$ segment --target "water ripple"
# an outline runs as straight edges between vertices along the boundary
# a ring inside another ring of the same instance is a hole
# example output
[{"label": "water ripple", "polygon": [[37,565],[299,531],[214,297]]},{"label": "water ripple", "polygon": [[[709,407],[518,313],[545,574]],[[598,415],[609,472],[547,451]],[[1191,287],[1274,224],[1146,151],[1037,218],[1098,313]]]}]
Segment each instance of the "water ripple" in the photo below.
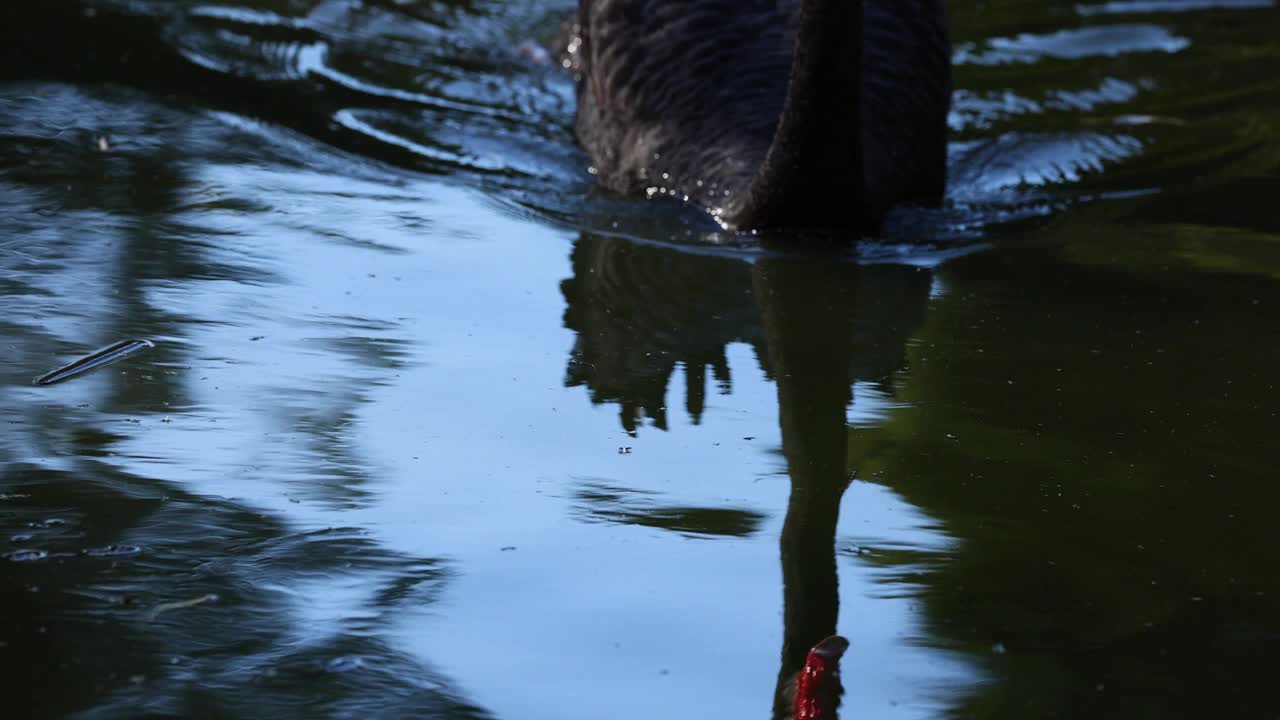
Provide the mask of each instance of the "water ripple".
[{"label": "water ripple", "polygon": [[1035,63],[1043,59],[1074,60],[1095,57],[1112,57],[1126,54],[1152,52],[1175,53],[1185,49],[1191,44],[1187,38],[1176,36],[1163,27],[1147,24],[1117,24],[1058,31],[1046,34],[1025,33],[1011,38],[992,38],[980,44],[966,43],[958,46],[953,59],[957,65],[994,65],[1020,63],[1025,64]]},{"label": "water ripple", "polygon": [[1076,12],[1083,16],[1106,14],[1130,14],[1177,13],[1213,9],[1258,9],[1275,7],[1275,0],[1122,0],[1093,5],[1080,4],[1076,6]]}]

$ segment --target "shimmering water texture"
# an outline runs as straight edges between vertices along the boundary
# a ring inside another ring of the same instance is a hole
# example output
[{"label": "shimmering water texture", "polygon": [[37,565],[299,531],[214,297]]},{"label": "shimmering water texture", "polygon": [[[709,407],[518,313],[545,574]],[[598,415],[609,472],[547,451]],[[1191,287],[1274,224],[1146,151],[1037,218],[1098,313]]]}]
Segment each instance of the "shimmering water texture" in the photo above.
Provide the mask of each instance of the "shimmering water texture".
[{"label": "shimmering water texture", "polygon": [[[1280,295],[1280,11],[1266,0],[952,3],[957,86],[946,206],[896,215],[882,237],[826,250],[791,238],[724,234],[702,212],[666,198],[627,200],[599,193],[571,134],[572,81],[533,48],[557,35],[572,1],[251,0],[208,2],[50,0],[7,5],[0,29],[0,675],[6,718],[409,718],[570,720],[781,717],[789,684],[815,642],[845,636],[843,718],[1280,718],[1271,657],[1280,640],[1280,572],[1274,558]],[[155,344],[66,382],[34,385],[41,374],[131,337]]]}]

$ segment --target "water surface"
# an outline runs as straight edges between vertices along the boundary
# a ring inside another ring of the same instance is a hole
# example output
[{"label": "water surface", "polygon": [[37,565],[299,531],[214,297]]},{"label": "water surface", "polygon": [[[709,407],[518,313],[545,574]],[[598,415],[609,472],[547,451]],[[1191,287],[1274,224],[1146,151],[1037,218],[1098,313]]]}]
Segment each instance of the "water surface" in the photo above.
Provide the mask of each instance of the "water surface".
[{"label": "water surface", "polygon": [[[848,636],[846,718],[1276,717],[1268,651],[1280,640],[1280,578],[1272,562],[1280,279],[1279,13],[1269,0],[1076,3],[1011,0],[952,6],[957,63],[950,192],[944,209],[897,216],[883,234],[836,251],[790,250],[727,234],[671,201],[626,201],[596,192],[571,132],[572,82],[521,48],[552,39],[572,2],[245,1],[28,3],[0,28],[0,393],[0,678],[14,717],[769,718],[777,689],[812,643],[835,630]],[[86,377],[43,388],[34,378],[127,337],[157,345]]]}]

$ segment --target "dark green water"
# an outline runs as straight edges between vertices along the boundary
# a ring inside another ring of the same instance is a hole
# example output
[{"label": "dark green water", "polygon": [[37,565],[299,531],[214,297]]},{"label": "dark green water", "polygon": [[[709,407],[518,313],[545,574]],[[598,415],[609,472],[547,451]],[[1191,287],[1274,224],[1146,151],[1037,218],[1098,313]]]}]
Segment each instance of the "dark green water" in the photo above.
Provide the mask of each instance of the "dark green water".
[{"label": "dark green water", "polygon": [[[711,232],[695,212],[597,194],[569,130],[573,87],[557,70],[526,59],[521,43],[551,38],[571,1],[55,2],[0,10],[0,685],[8,718],[770,718],[776,686],[814,641],[837,630],[853,642],[844,662],[845,718],[1280,718],[1270,652],[1280,641],[1275,467],[1280,349],[1280,13],[1270,0],[1073,3],[1012,0],[952,5],[957,64],[950,199],[943,211],[903,214],[879,237],[838,253],[777,249]],[[32,380],[97,348],[134,336],[157,345],[103,371],[44,388]]]}]

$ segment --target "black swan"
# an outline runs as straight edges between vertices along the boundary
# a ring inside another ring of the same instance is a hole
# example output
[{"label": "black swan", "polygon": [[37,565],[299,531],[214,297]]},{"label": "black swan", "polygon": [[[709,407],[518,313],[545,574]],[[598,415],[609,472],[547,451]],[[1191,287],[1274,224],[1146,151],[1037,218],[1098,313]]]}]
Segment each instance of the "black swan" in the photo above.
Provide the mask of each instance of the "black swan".
[{"label": "black swan", "polygon": [[787,227],[874,230],[893,204],[937,204],[945,187],[946,124],[951,92],[950,45],[942,0],[580,0],[575,31],[565,48],[565,64],[575,73],[578,104],[575,130],[601,183],[611,191],[639,195],[668,195],[705,207],[727,228]]}]

